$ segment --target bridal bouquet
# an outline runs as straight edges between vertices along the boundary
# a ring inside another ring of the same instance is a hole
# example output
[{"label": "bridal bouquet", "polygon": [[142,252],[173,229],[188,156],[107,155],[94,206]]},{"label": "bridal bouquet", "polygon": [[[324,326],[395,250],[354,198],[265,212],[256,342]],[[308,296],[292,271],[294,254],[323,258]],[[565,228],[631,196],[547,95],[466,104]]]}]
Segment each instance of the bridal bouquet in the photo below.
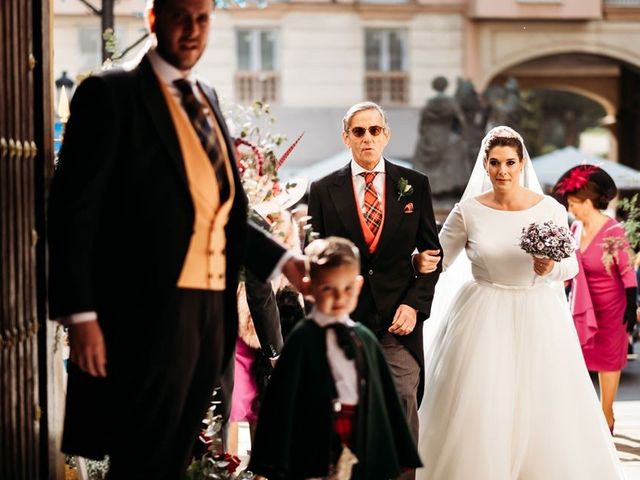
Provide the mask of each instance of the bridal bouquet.
[{"label": "bridal bouquet", "polygon": [[569,257],[576,249],[575,241],[572,234],[566,227],[557,225],[550,221],[542,223],[532,223],[522,229],[522,233],[519,245],[521,249],[527,253],[537,257],[546,257],[558,262],[565,258]]}]

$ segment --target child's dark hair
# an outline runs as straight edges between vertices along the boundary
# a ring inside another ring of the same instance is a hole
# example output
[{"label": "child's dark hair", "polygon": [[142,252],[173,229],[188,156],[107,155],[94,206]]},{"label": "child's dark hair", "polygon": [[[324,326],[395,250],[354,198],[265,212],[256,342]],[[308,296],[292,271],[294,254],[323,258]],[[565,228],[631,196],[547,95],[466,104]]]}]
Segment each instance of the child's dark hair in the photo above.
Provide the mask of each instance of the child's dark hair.
[{"label": "child's dark hair", "polygon": [[315,274],[322,269],[331,268],[347,265],[352,265],[356,267],[359,273],[360,265],[360,256],[358,248],[350,241],[344,238],[332,236],[325,239],[318,239],[311,242],[305,249],[305,253],[309,259],[310,267],[310,278],[314,278]]}]

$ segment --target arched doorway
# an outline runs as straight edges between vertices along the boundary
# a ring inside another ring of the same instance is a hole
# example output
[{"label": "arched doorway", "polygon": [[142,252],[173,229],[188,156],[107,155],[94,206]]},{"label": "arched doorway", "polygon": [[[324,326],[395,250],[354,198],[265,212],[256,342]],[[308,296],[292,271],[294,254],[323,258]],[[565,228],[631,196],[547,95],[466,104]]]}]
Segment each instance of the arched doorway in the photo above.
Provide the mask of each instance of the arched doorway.
[{"label": "arched doorway", "polygon": [[[515,78],[521,90],[538,90],[543,89],[567,92],[590,99],[584,104],[595,103],[601,107],[603,113],[600,124],[610,132],[611,147],[608,157],[639,169],[640,165],[640,68],[615,58],[590,53],[568,52],[537,57],[506,67],[488,80],[487,85],[504,84],[508,78]],[[567,116],[575,113],[567,109]]]},{"label": "arched doorway", "polygon": [[631,12],[626,14],[576,22],[521,19],[517,22],[507,22],[490,19],[469,19],[465,26],[465,41],[471,54],[465,57],[465,76],[472,80],[478,91],[483,91],[500,77],[512,74],[524,85],[530,88],[555,88],[577,92],[590,97],[601,103],[611,116],[607,120],[613,135],[617,140],[617,156],[619,161],[640,169],[640,51],[637,47],[640,42],[640,31]]}]

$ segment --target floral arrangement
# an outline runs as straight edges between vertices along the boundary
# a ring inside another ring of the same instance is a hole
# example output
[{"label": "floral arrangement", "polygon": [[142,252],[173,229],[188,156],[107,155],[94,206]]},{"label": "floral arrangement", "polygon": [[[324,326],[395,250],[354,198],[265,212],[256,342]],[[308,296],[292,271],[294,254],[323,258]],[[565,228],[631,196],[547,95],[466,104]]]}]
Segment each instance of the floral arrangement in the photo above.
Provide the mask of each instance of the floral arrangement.
[{"label": "floral arrangement", "polygon": [[242,471],[237,474],[235,473],[241,462],[238,457],[224,452],[222,437],[223,421],[222,416],[215,411],[220,402],[215,398],[219,391],[217,388],[214,393],[212,403],[203,422],[204,426],[199,435],[199,440],[204,451],[199,458],[195,458],[189,466],[187,470],[187,480],[202,480],[209,479],[232,480],[251,480],[255,476],[249,471]]},{"label": "floral arrangement", "polygon": [[234,139],[238,166],[245,191],[252,206],[261,202],[268,201],[280,191],[280,184],[277,173],[280,168],[290,155],[304,134],[300,134],[284,152],[278,157],[275,152],[287,140],[284,135],[272,133],[268,128],[277,122],[268,104],[256,100],[250,107],[222,102],[223,112],[231,135]]},{"label": "floral arrangement", "polygon": [[540,223],[532,223],[522,229],[522,233],[519,244],[520,248],[527,253],[537,257],[548,258],[558,262],[565,258],[569,257],[576,249],[575,241],[568,228],[563,226],[559,226],[550,221]]},{"label": "floral arrangement", "polygon": [[[306,189],[306,180],[302,179],[281,182],[278,176],[278,171],[290,155],[303,136],[303,132],[278,156],[275,152],[287,141],[284,135],[272,133],[269,129],[277,122],[268,104],[258,101],[249,106],[228,103],[221,101],[222,108],[231,135],[234,139],[238,167],[243,187],[248,198],[250,210],[249,215],[253,217],[257,215],[268,219],[271,233],[284,243],[288,245],[288,234],[292,231],[290,216],[282,214],[293,202],[287,204],[287,198],[300,198]],[[294,230],[301,234],[308,231],[310,226],[305,225],[310,217],[304,216],[295,221]]]},{"label": "floral arrangement", "polygon": [[[603,252],[601,259],[608,274],[611,275],[611,267],[615,260],[618,264],[620,252],[626,252],[630,259],[634,259],[636,255],[635,251],[640,245],[640,209],[638,206],[638,194],[636,194],[630,199],[623,199],[619,202],[619,206],[626,216],[626,220],[622,221],[621,226],[625,229],[626,238],[615,236],[611,236],[603,238],[602,247]],[[633,262],[630,262],[630,269]]]},{"label": "floral arrangement", "polygon": [[636,249],[640,246],[640,207],[638,207],[638,194],[636,194],[630,199],[622,199],[619,203],[619,207],[624,213],[625,211],[626,220],[622,221],[621,223],[625,230],[626,235],[631,248]]},{"label": "floral arrangement", "polygon": [[102,460],[95,460],[69,455],[65,456],[65,479],[72,480],[77,480],[79,476],[79,463],[83,462],[87,477],[88,480],[103,480],[107,478],[107,474],[110,464],[108,455]]}]

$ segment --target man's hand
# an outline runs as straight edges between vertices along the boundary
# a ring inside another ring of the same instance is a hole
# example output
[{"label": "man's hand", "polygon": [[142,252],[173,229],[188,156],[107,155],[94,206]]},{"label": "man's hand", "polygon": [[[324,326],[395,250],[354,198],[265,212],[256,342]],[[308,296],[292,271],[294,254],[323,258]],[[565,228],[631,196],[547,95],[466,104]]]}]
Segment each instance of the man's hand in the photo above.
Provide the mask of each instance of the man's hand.
[{"label": "man's hand", "polygon": [[388,330],[390,333],[403,336],[411,333],[415,327],[417,319],[417,311],[413,308],[404,304],[400,304],[396,311],[393,321]]},{"label": "man's hand", "polygon": [[413,256],[413,264],[415,271],[423,274],[427,274],[436,271],[438,264],[441,259],[440,255],[440,250],[426,250]]},{"label": "man's hand", "polygon": [[540,276],[543,276],[549,273],[553,270],[555,262],[549,258],[543,258],[533,257],[533,267],[536,274]]},{"label": "man's hand", "polygon": [[[299,255],[295,255],[288,259],[282,268],[282,273],[286,276],[289,281],[298,291],[304,295],[309,295],[308,269],[306,257]],[[305,277],[307,277],[307,281],[305,281]]]},{"label": "man's hand", "polygon": [[89,374],[98,377],[107,377],[106,365],[107,361],[106,356],[106,349],[103,335],[97,320],[94,320],[85,322],[69,325],[70,360],[77,365],[80,369]]}]

